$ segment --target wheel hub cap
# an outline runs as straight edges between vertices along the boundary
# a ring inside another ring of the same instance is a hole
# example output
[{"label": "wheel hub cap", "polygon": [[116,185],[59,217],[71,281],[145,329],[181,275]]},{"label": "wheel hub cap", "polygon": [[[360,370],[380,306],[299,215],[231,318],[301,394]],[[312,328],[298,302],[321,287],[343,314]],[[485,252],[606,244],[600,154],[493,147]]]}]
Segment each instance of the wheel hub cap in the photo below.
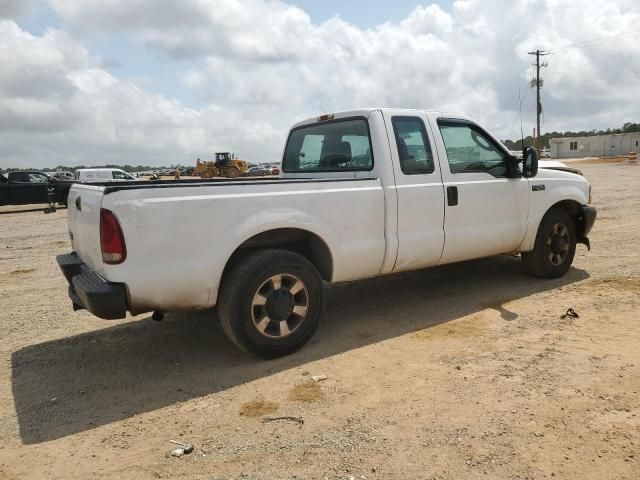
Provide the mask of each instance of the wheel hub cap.
[{"label": "wheel hub cap", "polygon": [[551,263],[556,266],[561,265],[566,259],[568,255],[570,242],[569,231],[565,225],[561,223],[557,223],[552,228],[547,241],[548,251],[548,258]]},{"label": "wheel hub cap", "polygon": [[267,279],[257,290],[254,295],[251,307],[252,318],[255,326],[259,333],[270,338],[280,338],[290,335],[299,328],[306,318],[309,306],[309,295],[306,287],[300,278],[294,275],[284,274],[277,274]]},{"label": "wheel hub cap", "polygon": [[285,320],[292,314],[294,306],[294,299],[290,292],[284,289],[278,289],[270,292],[267,296],[267,300],[265,306],[266,313],[272,320],[279,321]]}]

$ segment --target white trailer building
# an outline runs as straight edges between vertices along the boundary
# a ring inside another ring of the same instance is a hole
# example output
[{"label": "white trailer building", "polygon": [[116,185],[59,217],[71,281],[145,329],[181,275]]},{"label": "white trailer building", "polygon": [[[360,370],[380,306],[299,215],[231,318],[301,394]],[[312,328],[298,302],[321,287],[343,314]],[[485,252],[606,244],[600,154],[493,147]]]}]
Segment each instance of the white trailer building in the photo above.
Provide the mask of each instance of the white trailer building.
[{"label": "white trailer building", "polygon": [[617,134],[601,135],[582,137],[572,137],[552,138],[550,141],[550,157],[559,159],[566,158],[597,157],[606,156],[624,156],[631,152],[638,152],[640,148],[640,133],[628,133],[624,134]]}]

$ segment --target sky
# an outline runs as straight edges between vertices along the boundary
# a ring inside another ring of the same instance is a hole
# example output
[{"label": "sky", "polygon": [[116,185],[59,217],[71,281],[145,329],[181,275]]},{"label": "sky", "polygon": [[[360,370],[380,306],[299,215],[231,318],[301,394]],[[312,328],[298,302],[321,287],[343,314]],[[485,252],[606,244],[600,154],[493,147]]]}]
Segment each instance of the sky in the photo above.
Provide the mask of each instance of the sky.
[{"label": "sky", "polygon": [[543,73],[542,101],[544,112],[542,131],[593,130],[640,121],[640,9],[637,0],[455,0],[430,1],[241,0],[0,0],[0,168],[112,164],[154,165],[191,164],[218,151],[231,151],[252,162],[278,162],[290,124],[310,116],[367,106],[385,106],[434,109],[470,115],[500,138],[519,139],[521,118],[525,135],[530,134],[535,123],[535,92],[528,86],[533,72],[529,52],[537,48],[550,50]]}]

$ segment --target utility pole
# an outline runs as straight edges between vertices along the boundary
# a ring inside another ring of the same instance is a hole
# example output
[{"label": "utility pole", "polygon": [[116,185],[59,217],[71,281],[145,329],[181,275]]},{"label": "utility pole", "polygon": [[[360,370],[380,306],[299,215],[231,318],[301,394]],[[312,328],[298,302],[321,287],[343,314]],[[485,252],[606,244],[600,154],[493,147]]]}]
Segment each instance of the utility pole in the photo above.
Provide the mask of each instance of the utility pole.
[{"label": "utility pole", "polygon": [[536,130],[534,140],[534,148],[539,149],[540,147],[540,118],[542,111],[542,107],[540,97],[540,90],[543,85],[543,81],[540,77],[540,68],[548,66],[546,63],[542,64],[540,62],[540,57],[543,56],[549,55],[549,53],[538,49],[534,52],[527,52],[531,55],[535,55],[536,78],[531,80],[531,87],[536,87]]}]

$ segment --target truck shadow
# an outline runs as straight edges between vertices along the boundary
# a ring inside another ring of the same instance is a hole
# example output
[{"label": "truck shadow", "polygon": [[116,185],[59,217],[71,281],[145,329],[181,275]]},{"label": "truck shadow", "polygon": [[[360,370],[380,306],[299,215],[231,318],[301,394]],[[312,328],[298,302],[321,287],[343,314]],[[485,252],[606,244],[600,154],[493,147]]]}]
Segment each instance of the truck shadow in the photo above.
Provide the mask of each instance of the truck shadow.
[{"label": "truck shadow", "polygon": [[[586,272],[573,268],[564,278],[553,280],[535,280],[525,274],[515,257],[497,257],[337,286],[328,289],[327,310],[320,329],[312,342],[296,354],[272,361],[260,361],[243,354],[227,341],[211,314],[174,314],[160,324],[146,318],[75,336],[26,347],[12,354],[12,387],[21,438],[25,444],[34,444],[66,436],[194,398],[225,390],[238,385],[313,361],[446,322],[489,308],[495,308],[505,320],[513,320],[517,314],[503,308],[504,303],[589,278]],[[557,304],[559,314],[569,305]]]},{"label": "truck shadow", "polygon": [[46,207],[42,207],[38,208],[32,208],[17,210],[0,210],[0,215],[9,215],[25,213],[36,212],[43,212]]},{"label": "truck shadow", "polygon": [[[44,212],[47,207],[46,203],[39,207],[35,206],[25,206],[19,209],[19,210],[8,207],[9,209],[0,209],[0,215],[9,215],[29,213],[36,212]],[[56,204],[56,210],[66,210],[68,207]]]}]

